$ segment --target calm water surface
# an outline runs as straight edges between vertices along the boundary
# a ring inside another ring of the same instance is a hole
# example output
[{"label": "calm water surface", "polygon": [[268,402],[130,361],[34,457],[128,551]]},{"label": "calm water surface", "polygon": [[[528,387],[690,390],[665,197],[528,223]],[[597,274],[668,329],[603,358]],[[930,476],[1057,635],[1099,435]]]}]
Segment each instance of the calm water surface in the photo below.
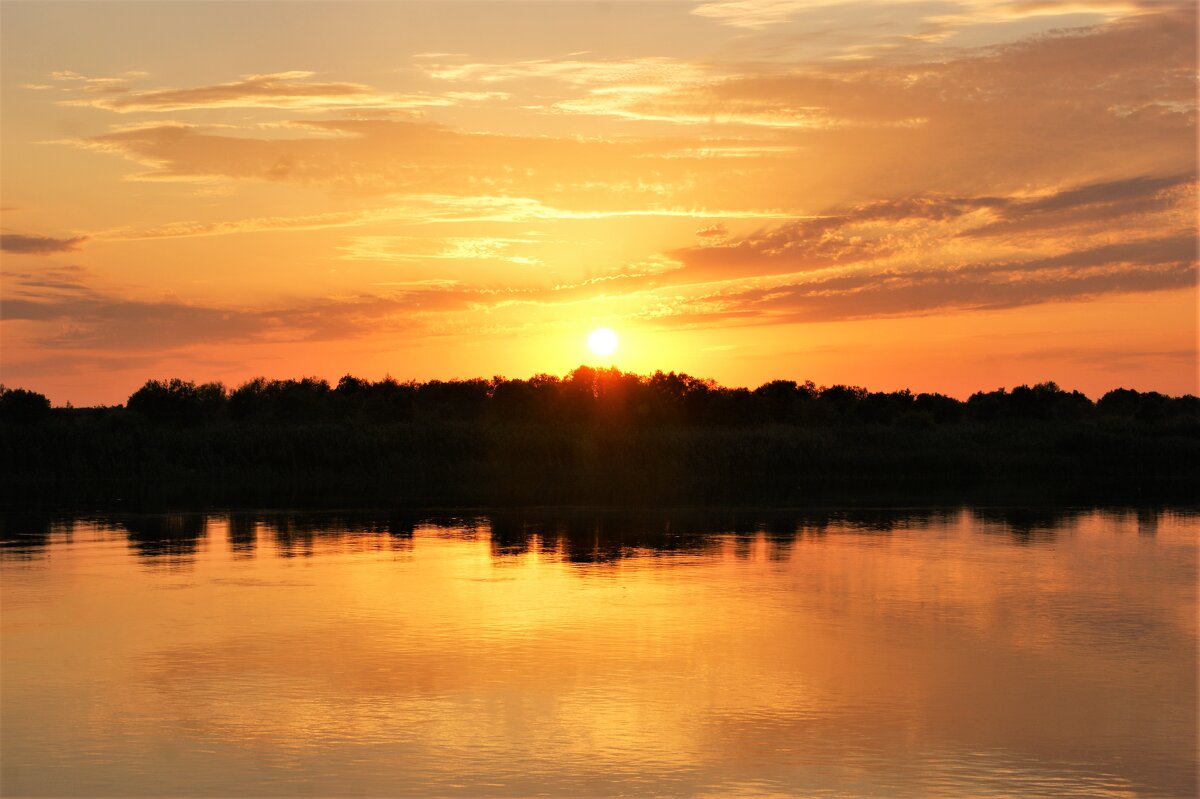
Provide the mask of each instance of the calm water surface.
[{"label": "calm water surface", "polygon": [[362,515],[178,515],[3,521],[1,696],[3,795],[522,795],[1188,797],[1197,793],[1197,517],[1156,511],[1010,512],[967,509],[916,513],[688,516],[651,515],[495,516],[423,519]]}]

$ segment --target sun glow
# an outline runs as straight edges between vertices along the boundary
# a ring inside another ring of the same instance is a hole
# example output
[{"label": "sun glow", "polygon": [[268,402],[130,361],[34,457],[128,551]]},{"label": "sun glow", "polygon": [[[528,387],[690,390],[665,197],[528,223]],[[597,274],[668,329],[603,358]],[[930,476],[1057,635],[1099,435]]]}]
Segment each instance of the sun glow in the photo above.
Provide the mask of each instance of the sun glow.
[{"label": "sun glow", "polygon": [[617,334],[612,330],[608,328],[598,328],[590,333],[588,337],[588,347],[594,354],[602,356],[608,356],[613,354],[618,347],[619,342]]}]

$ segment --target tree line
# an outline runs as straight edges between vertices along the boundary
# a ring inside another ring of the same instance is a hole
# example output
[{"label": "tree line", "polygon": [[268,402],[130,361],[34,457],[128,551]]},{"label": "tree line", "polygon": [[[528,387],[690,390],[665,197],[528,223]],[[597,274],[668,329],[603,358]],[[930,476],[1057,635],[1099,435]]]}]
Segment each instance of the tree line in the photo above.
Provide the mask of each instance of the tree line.
[{"label": "tree line", "polygon": [[582,367],[565,376],[412,382],[344,377],[335,385],[316,379],[252,380],[230,390],[220,384],[153,379],[134,392],[122,407],[55,408],[39,393],[18,389],[0,390],[0,505],[163,507],[327,506],[678,505],[753,504],[761,506],[972,501],[997,503],[1187,500],[1200,496],[1200,399],[1117,388],[1096,400],[1049,383],[976,393],[965,400],[929,393],[888,392],[776,380],[753,389],[729,388],[684,374],[658,372],[649,376]]},{"label": "tree line", "polygon": [[[378,424],[399,422],[600,423],[719,426],[863,424],[923,426],[969,422],[1081,420],[1115,418],[1152,422],[1174,421],[1186,425],[1200,419],[1200,398],[1190,395],[1173,397],[1121,388],[1110,391],[1094,402],[1081,392],[1063,390],[1054,381],[974,393],[965,401],[938,393],[876,392],[850,385],[817,386],[811,381],[772,380],[753,389],[724,387],[711,380],[661,370],[649,376],[581,366],[564,377],[542,374],[526,379],[495,378],[421,382],[386,379],[372,382],[346,374],[334,385],[320,378],[273,380],[259,377],[228,390],[221,382],[199,383],[177,379],[148,381],[130,396],[123,408],[102,409],[111,413],[124,412],[151,423],[190,426],[227,422],[292,424],[340,422]],[[27,422],[47,418],[54,412],[47,397],[29,390],[0,388],[0,417]]]}]

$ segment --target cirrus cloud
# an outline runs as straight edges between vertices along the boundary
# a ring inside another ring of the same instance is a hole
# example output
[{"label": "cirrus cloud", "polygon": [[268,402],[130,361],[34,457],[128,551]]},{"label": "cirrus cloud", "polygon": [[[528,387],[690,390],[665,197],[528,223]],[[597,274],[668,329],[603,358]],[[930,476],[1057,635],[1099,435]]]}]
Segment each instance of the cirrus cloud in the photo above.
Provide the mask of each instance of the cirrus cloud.
[{"label": "cirrus cloud", "polygon": [[244,76],[234,81],[195,87],[134,90],[123,80],[78,78],[85,87],[85,95],[60,101],[63,105],[86,106],[121,113],[144,112],[173,112],[228,108],[253,108],[319,111],[324,110],[369,109],[405,110],[453,105],[462,100],[489,100],[503,95],[459,93],[443,96],[417,93],[403,94],[378,92],[363,84],[350,82],[321,82],[306,80],[315,74],[308,71],[290,71],[276,73]]}]

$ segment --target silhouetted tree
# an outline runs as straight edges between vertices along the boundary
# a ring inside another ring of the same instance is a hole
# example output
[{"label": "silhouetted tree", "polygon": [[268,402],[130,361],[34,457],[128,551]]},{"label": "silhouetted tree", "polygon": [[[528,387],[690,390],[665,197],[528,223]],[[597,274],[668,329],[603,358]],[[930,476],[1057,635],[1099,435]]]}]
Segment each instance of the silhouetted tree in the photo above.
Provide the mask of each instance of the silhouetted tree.
[{"label": "silhouetted tree", "polygon": [[268,380],[260,377],[243,384],[232,391],[229,396],[229,410],[232,417],[239,420],[290,422],[309,422],[330,419],[333,409],[328,401],[331,391],[330,386],[325,380],[309,377],[298,380]]},{"label": "silhouetted tree", "polygon": [[921,393],[914,399],[914,409],[920,412],[929,414],[933,421],[940,424],[955,422],[961,420],[963,413],[963,403],[951,397],[936,393]]},{"label": "silhouetted tree", "polygon": [[225,387],[219,383],[198,384],[178,379],[166,381],[151,380],[131,395],[127,402],[127,409],[156,422],[192,425],[215,419],[225,404]]},{"label": "silhouetted tree", "polygon": [[49,399],[40,393],[24,389],[9,389],[0,384],[0,418],[16,422],[28,423],[46,419],[51,414],[51,405]]},{"label": "silhouetted tree", "polygon": [[752,393],[759,415],[759,421],[766,421],[778,423],[793,422],[803,419],[802,406],[817,398],[817,389],[811,382],[807,382],[802,386],[793,381],[785,380],[775,380],[759,386]]}]

